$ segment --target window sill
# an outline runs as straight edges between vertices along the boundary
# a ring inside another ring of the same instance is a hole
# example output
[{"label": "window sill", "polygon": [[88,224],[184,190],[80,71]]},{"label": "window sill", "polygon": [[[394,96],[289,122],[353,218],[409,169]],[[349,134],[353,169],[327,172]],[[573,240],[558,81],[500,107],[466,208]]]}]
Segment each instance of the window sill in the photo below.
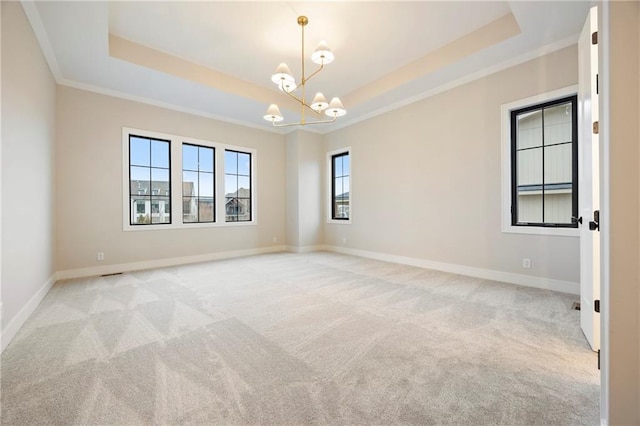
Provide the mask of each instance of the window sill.
[{"label": "window sill", "polygon": [[346,220],[342,220],[328,219],[327,222],[329,224],[343,224],[341,225],[351,224],[351,219]]},{"label": "window sill", "polygon": [[554,228],[527,226],[516,226],[508,225],[502,227],[502,233],[524,234],[549,236],[572,237],[576,238],[580,236],[580,232],[579,228]]},{"label": "window sill", "polygon": [[217,228],[232,227],[253,226],[257,226],[257,221],[253,220],[253,221],[238,222],[208,223],[196,223],[156,225],[144,225],[138,226],[125,224],[122,231],[129,232],[147,231],[168,230],[185,230],[197,228]]}]

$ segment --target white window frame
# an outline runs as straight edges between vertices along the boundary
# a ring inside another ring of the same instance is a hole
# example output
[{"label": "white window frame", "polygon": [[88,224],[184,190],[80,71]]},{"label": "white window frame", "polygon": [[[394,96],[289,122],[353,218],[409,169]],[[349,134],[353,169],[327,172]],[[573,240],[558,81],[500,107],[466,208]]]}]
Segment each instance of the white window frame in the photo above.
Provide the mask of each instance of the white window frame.
[{"label": "white window frame", "polygon": [[[257,190],[256,181],[257,159],[257,150],[242,146],[232,145],[189,137],[127,127],[122,127],[122,215],[123,231],[152,231],[174,229],[207,228],[257,225]],[[130,225],[129,170],[129,137],[132,133],[134,135],[170,141],[171,216],[172,224],[136,225]],[[183,209],[182,198],[182,147],[183,143],[215,148],[215,168],[214,172],[215,184],[214,200],[215,204],[215,216],[216,222],[196,223],[182,223]],[[227,149],[251,154],[251,197],[252,221],[226,222],[225,203],[224,153]]]},{"label": "white window frame", "polygon": [[[347,225],[352,223],[353,213],[353,159],[352,148],[349,146],[327,152],[326,169],[326,199],[328,200],[326,206],[326,223],[335,224]],[[349,218],[337,220],[332,217],[332,169],[332,157],[339,154],[345,154],[345,153],[349,155],[350,164],[349,185]]]},{"label": "white window frame", "polygon": [[512,217],[511,214],[512,197],[511,188],[512,183],[511,156],[511,134],[510,130],[511,122],[511,111],[563,98],[577,94],[578,90],[578,86],[574,85],[553,91],[522,99],[501,105],[501,149],[502,179],[502,233],[509,233],[575,237],[579,237],[579,229],[575,228],[560,228],[533,226],[515,226],[511,224]]}]

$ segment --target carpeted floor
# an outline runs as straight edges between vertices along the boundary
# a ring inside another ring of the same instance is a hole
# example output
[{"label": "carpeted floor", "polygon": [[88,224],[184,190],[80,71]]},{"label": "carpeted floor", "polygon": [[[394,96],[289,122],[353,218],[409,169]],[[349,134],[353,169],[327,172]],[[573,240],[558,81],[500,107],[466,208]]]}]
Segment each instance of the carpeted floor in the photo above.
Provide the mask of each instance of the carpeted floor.
[{"label": "carpeted floor", "polygon": [[281,253],[95,278],[59,281],[2,355],[2,425],[97,424],[380,424],[559,425],[599,423],[599,376],[596,356],[589,348],[579,328],[579,312],[570,309],[574,296],[332,253],[295,254]]}]

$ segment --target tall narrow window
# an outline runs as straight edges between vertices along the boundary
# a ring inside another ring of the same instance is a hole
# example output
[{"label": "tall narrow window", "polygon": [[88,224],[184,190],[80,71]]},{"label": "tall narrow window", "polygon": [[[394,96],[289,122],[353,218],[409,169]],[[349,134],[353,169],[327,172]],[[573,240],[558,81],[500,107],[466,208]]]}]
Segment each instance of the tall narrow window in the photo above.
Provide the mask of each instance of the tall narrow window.
[{"label": "tall narrow window", "polygon": [[225,150],[225,210],[227,222],[243,222],[252,220],[252,199],[251,176],[252,165],[251,162],[251,154],[232,150]]},{"label": "tall narrow window", "polygon": [[142,225],[165,224],[171,223],[170,205],[171,195],[170,164],[170,142],[165,140],[129,135],[129,207],[130,225]]},{"label": "tall narrow window", "polygon": [[214,199],[215,177],[214,164],[215,152],[214,148],[183,143],[182,148],[183,172],[182,190],[183,200],[183,223],[206,223],[215,221],[215,206]]},{"label": "tall narrow window", "polygon": [[512,226],[530,226],[574,228],[578,225],[574,218],[578,216],[578,183],[577,96],[564,98],[511,111],[511,159],[512,181]]},{"label": "tall narrow window", "polygon": [[332,219],[337,220],[348,220],[350,217],[350,157],[349,152],[339,153],[331,157],[332,192],[331,190],[332,210]]}]

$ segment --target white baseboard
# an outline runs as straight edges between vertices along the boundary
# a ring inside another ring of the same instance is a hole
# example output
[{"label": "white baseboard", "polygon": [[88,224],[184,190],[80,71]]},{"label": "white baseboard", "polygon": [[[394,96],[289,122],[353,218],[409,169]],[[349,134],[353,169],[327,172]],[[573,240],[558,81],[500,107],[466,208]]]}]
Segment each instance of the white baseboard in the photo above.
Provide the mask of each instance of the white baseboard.
[{"label": "white baseboard", "polygon": [[436,270],[496,281],[550,290],[571,294],[580,295],[580,287],[579,283],[532,276],[492,270],[459,265],[401,256],[386,254],[382,253],[336,246],[324,246],[323,249],[329,251],[396,263]]},{"label": "white baseboard", "polygon": [[286,247],[281,245],[268,247],[210,253],[206,254],[153,260],[129,263],[106,265],[102,266],[58,271],[57,275],[57,279],[70,279],[133,271],[165,267],[218,260],[239,257],[286,251]]},{"label": "white baseboard", "polygon": [[326,250],[326,246],[322,245],[316,245],[312,246],[305,246],[301,247],[295,246],[286,246],[286,251],[296,253],[307,253],[321,251]]},{"label": "white baseboard", "polygon": [[9,344],[29,317],[35,310],[57,280],[57,275],[55,272],[11,320],[2,330],[0,337],[0,343],[1,351],[4,351]]}]

